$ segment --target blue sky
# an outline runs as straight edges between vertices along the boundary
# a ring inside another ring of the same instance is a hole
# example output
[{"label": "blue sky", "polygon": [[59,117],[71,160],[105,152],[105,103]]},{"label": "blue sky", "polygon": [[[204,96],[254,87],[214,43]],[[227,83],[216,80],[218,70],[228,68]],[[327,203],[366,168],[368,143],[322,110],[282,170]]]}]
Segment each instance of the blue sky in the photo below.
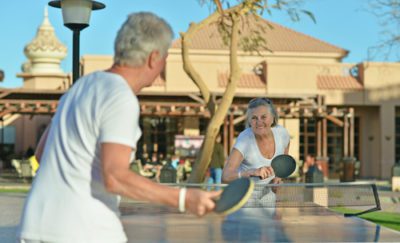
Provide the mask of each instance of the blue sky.
[{"label": "blue sky", "polygon": [[[300,22],[292,22],[288,16],[277,11],[273,11],[272,15],[264,15],[267,19],[348,50],[351,52],[343,62],[357,63],[366,60],[368,48],[375,45],[379,42],[379,34],[381,30],[377,19],[371,14],[361,9],[367,7],[367,0],[306,0],[303,8],[312,12],[316,19],[317,23],[304,16]],[[197,0],[100,0],[107,5],[105,9],[92,12],[90,26],[81,32],[80,39],[81,39],[80,54],[100,54],[113,55],[113,40],[118,29],[129,13],[139,11],[152,11],[167,20],[174,29],[175,37],[179,37],[179,32],[186,31],[190,22],[199,22],[211,13],[207,5],[201,6]],[[21,72],[21,66],[26,60],[23,51],[24,47],[35,37],[37,29],[42,22],[45,8],[49,0],[28,0],[20,1],[0,0],[0,27],[1,31],[0,44],[0,67],[5,73],[5,78],[0,87],[11,88],[22,86],[22,79],[15,76]],[[49,18],[60,41],[68,46],[68,56],[63,61],[61,67],[65,72],[72,72],[72,32],[63,26],[61,10],[49,7]],[[375,61],[382,61],[376,58]]]}]

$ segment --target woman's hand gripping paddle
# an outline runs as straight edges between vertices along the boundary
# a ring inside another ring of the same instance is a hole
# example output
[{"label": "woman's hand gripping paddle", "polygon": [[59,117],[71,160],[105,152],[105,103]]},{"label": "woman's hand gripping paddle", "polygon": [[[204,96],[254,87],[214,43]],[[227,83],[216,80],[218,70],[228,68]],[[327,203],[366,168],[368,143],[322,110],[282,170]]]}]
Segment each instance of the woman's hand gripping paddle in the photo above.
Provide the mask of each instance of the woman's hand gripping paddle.
[{"label": "woman's hand gripping paddle", "polygon": [[216,206],[214,210],[215,212],[220,214],[227,215],[232,213],[238,210],[247,202],[251,195],[254,189],[254,183],[251,179],[247,178],[241,178],[233,181],[224,189],[219,199],[216,200]]},{"label": "woman's hand gripping paddle", "polygon": [[296,163],[295,159],[291,156],[290,155],[282,154],[283,155],[279,155],[272,159],[271,166],[273,169],[276,177],[285,178],[289,177],[295,170],[296,168]]}]

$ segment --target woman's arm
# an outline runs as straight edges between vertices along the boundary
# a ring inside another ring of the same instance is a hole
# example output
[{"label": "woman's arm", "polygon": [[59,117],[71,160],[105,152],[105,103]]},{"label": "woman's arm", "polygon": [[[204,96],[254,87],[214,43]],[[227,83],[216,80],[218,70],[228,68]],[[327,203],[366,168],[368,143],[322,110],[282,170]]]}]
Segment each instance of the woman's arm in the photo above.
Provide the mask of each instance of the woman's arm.
[{"label": "woman's arm", "polygon": [[223,169],[222,180],[223,182],[228,183],[238,178],[239,178],[238,171],[239,166],[241,163],[243,159],[243,157],[242,155],[237,149],[233,148],[231,152]]},{"label": "woman's arm", "polygon": [[250,169],[245,171],[241,171],[239,175],[238,169],[243,160],[243,156],[242,155],[238,150],[234,148],[229,156],[226,164],[223,170],[222,181],[226,183],[228,183],[232,181],[241,177],[259,177],[260,179],[264,179],[272,175],[273,175],[273,171],[272,167],[268,166],[264,166],[259,168]]},{"label": "woman's arm", "polygon": [[284,154],[288,155],[289,154],[290,140],[287,146],[284,151]]}]

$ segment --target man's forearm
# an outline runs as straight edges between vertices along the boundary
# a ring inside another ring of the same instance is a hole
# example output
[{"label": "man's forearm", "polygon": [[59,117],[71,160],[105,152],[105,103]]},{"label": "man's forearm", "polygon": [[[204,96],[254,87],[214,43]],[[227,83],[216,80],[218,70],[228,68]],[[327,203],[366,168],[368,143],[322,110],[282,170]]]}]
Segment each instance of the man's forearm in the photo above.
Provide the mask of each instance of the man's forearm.
[{"label": "man's forearm", "polygon": [[177,208],[178,206],[179,189],[165,186],[156,183],[129,170],[114,170],[116,171],[109,172],[109,174],[105,179],[105,185],[108,191],[116,194],[134,199],[157,203]]}]

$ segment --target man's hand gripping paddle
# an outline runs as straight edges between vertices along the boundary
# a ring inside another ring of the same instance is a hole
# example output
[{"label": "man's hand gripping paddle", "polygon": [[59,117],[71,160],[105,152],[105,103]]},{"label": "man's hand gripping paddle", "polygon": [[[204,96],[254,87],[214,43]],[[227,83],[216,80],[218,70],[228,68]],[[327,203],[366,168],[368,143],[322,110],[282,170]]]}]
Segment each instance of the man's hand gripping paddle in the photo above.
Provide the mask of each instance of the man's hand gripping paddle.
[{"label": "man's hand gripping paddle", "polygon": [[251,179],[247,178],[241,178],[233,181],[226,187],[224,189],[219,199],[216,200],[216,206],[214,210],[215,212],[220,214],[227,215],[232,213],[238,210],[247,202],[251,195],[254,189],[254,183]]}]

